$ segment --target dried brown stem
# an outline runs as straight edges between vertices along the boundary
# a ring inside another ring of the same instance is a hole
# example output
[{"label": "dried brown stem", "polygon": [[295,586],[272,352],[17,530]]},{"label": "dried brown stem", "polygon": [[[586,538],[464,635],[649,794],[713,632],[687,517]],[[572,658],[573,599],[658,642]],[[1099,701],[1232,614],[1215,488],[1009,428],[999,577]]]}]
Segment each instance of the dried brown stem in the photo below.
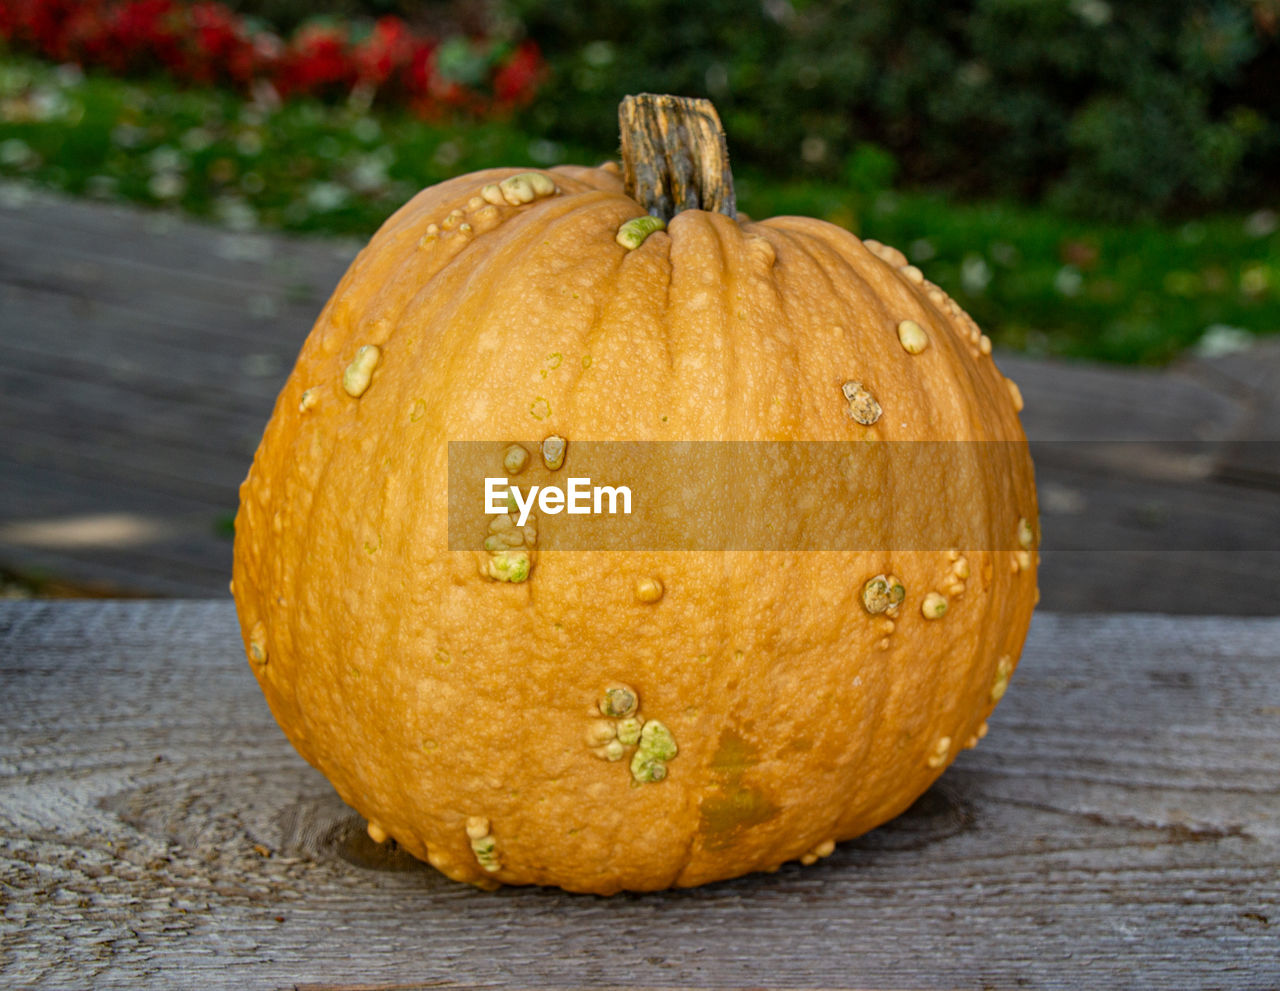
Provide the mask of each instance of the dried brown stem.
[{"label": "dried brown stem", "polygon": [[651,214],[668,221],[679,211],[697,209],[718,212],[737,218],[736,204],[725,136],[716,110],[709,100],[654,94],[641,94],[624,98],[619,108],[622,156],[626,192]]}]

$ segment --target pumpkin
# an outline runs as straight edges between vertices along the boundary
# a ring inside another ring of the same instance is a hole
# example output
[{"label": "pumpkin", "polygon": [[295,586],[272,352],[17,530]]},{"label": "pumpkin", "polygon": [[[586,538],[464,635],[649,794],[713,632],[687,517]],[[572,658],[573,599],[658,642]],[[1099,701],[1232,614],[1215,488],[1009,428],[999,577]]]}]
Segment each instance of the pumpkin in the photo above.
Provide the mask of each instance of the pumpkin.
[{"label": "pumpkin", "polygon": [[[623,165],[468,173],[422,191],[388,220],[354,261],[316,322],[283,389],[241,491],[232,584],[248,660],[284,733],[364,818],[375,842],[393,841],[459,882],[541,884],[600,894],[693,885],[818,858],[905,810],[984,729],[1018,659],[1036,599],[1037,508],[1017,388],[1000,374],[974,321],[897,251],[820,220],[786,216],[754,222],[736,212],[720,123],[706,101],[644,96],[623,102]],[[519,527],[515,516],[450,507],[451,443],[462,440],[502,478],[564,478],[589,442],[734,442],[826,442],[884,451],[886,444],[977,442],[985,453],[968,472],[927,457],[909,472],[889,460],[874,480],[814,507],[787,503],[787,472],[740,463],[732,487],[750,503],[752,475],[762,478],[777,518],[799,533],[820,516],[824,534],[855,524],[873,540],[863,547],[549,549],[569,517],[543,514]],[[900,535],[965,516],[964,536],[913,547]]]}]

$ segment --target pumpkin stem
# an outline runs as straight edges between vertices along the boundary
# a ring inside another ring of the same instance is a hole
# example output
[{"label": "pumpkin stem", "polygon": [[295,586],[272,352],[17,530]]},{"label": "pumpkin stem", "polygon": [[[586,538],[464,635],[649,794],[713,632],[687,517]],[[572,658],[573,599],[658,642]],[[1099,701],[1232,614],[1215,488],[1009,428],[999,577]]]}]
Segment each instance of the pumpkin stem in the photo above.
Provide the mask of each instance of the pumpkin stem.
[{"label": "pumpkin stem", "polygon": [[619,107],[622,157],[626,192],[650,214],[669,221],[678,211],[696,209],[718,212],[737,219],[736,203],[725,135],[716,110],[710,100],[667,95],[641,94],[625,97]]}]

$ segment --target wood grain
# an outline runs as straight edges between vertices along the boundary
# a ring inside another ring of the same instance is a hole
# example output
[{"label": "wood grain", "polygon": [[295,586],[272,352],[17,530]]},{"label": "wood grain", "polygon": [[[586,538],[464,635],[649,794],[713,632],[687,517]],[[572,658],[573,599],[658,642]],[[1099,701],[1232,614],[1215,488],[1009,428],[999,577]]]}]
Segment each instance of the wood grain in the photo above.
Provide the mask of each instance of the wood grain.
[{"label": "wood grain", "polygon": [[626,193],[650,214],[669,222],[681,210],[701,209],[737,218],[736,200],[725,133],[714,105],[709,100],[667,95],[643,94],[624,97],[619,107],[622,163]]},{"label": "wood grain", "polygon": [[[86,587],[169,595],[219,595],[229,579],[231,551],[225,528],[237,505],[237,493],[280,386],[314,317],[356,250],[354,244],[257,234],[238,234],[139,210],[69,202],[41,194],[0,212],[0,521],[0,565],[34,577],[54,575]],[[124,516],[146,524],[146,538],[131,543],[32,539],[32,532],[106,515]]]},{"label": "wood grain", "polygon": [[0,868],[3,872],[0,985],[61,988],[495,987],[1168,988],[1277,988],[1280,982],[1280,684],[1276,674],[1280,619],[1221,620],[1125,615],[1037,616],[1024,659],[982,745],[967,753],[910,812],[819,863],[697,889],[604,899],[533,888],[485,894],[447,881],[430,868],[368,842],[360,821],[293,752],[275,726],[243,659],[229,602],[0,603],[0,654],[5,688],[0,745]]}]

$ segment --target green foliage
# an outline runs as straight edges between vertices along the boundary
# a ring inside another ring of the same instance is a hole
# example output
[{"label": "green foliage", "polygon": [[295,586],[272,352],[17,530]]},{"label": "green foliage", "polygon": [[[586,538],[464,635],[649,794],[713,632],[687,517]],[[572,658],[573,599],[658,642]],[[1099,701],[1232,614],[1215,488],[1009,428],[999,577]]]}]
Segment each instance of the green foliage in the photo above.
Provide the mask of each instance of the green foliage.
[{"label": "green foliage", "polygon": [[1142,80],[1134,94],[1097,96],[1074,116],[1068,130],[1068,143],[1080,163],[1057,183],[1051,192],[1062,205],[1087,213],[1124,219],[1131,205],[1154,207],[1186,198],[1200,202],[1220,202],[1226,197],[1245,151],[1245,137],[1229,124],[1210,120],[1203,95],[1183,87],[1167,77]]},{"label": "green foliage", "polygon": [[1280,332],[1280,217],[1266,209],[1247,216],[1219,215],[1182,223],[1086,221],[1008,201],[961,203],[938,194],[883,192],[869,199],[850,196],[828,184],[810,181],[780,184],[748,172],[740,184],[744,206],[756,217],[789,214],[819,216],[900,249],[980,323],[997,345],[1034,353],[1126,363],[1162,364],[1198,343],[1206,334],[1247,341],[1251,336]]},{"label": "green foliage", "polygon": [[334,107],[307,99],[281,105],[247,102],[226,91],[182,89],[158,80],[145,84],[122,81],[28,60],[0,57],[0,175],[28,177],[76,194],[174,206],[243,230],[258,227],[366,235],[421,187],[495,163],[542,166],[562,161],[567,149],[503,122],[476,123],[424,122],[406,112],[373,112],[356,102]]},{"label": "green foliage", "polygon": [[606,149],[612,145],[614,107],[626,92],[660,91],[712,97],[723,116],[736,160],[791,177],[843,178],[860,143],[873,142],[893,153],[906,180],[964,192],[1025,198],[1050,197],[1058,204],[1084,214],[1123,219],[1229,203],[1260,202],[1277,187],[1256,177],[1280,174],[1280,125],[1270,88],[1249,83],[1280,65],[1280,42],[1256,24],[1246,0],[765,0],[761,4],[708,0],[695,5],[671,0],[509,0],[557,69],[534,114],[540,128]]},{"label": "green foliage", "polygon": [[[162,82],[140,85],[25,60],[0,59],[0,175],[104,199],[120,199],[207,216],[232,232],[264,228],[367,236],[418,188],[457,174],[494,165],[535,166],[599,160],[597,152],[557,144],[510,123],[427,124],[407,115],[303,101],[279,107],[263,106],[217,91],[180,90]],[[855,145],[844,157],[838,182],[804,179],[781,182],[756,165],[734,162],[740,206],[755,217],[791,214],[820,217],[900,248],[975,317],[998,344],[1034,351],[1126,362],[1162,362],[1199,340],[1208,329],[1225,341],[1280,330],[1280,220],[1272,210],[1186,222],[1087,222],[1003,199],[963,205],[941,195],[889,191],[895,161],[873,145]],[[0,189],[20,199],[20,186]]]}]

